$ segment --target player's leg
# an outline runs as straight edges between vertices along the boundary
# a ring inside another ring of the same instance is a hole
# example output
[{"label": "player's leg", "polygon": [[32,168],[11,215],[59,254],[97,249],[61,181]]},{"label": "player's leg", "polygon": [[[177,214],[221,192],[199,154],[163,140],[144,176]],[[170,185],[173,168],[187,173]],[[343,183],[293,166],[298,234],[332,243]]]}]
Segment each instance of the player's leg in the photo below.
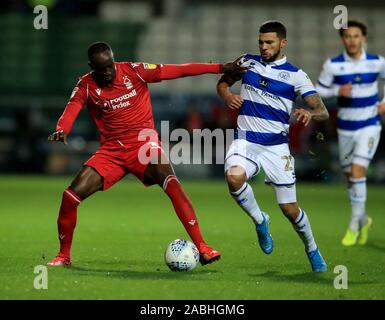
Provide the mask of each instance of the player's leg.
[{"label": "player's leg", "polygon": [[76,176],[69,187],[64,190],[58,218],[57,222],[60,245],[60,249],[57,257],[47,264],[51,266],[64,265],[69,265],[71,262],[70,253],[74,230],[76,226],[77,218],[77,207],[82,201],[97,191],[102,189],[103,183],[102,178],[92,167],[84,166]]},{"label": "player's leg", "polygon": [[269,146],[264,148],[264,152],[260,154],[261,164],[266,176],[265,183],[272,185],[274,191],[276,195],[277,202],[281,210],[291,223],[304,244],[306,253],[310,262],[313,271],[318,272],[325,272],[327,268],[326,264],[321,255],[317,247],[312,231],[310,222],[304,210],[300,209],[297,203],[295,179],[295,162],[289,151],[288,145],[282,144],[283,145]]},{"label": "player's leg", "polygon": [[244,158],[238,155],[234,155],[227,158],[225,165],[225,176],[230,193],[239,206],[247,213],[256,225],[263,223],[264,218],[259,206],[255,198],[252,188],[248,182],[249,178],[256,172],[256,165]]},{"label": "player's leg", "polygon": [[[259,168],[256,162],[247,158],[246,141],[235,140],[230,147],[227,154],[224,168],[225,172],[225,176],[231,196],[253,221],[256,227],[259,243],[260,246],[264,253],[269,254],[273,251],[273,240],[269,231],[269,219],[268,215],[262,212],[256,200],[252,188],[248,182],[254,175],[258,173]],[[245,156],[239,154],[244,152]]]},{"label": "player's leg", "polygon": [[381,127],[372,126],[358,131],[353,138],[354,144],[353,151],[351,157],[351,165],[348,180],[348,192],[351,205],[351,217],[348,230],[347,230],[343,239],[342,240],[342,244],[346,246],[351,246],[357,243],[364,244],[367,242],[369,229],[372,223],[372,219],[367,216],[365,206],[366,206],[367,192],[366,177],[367,169],[377,149],[380,137]]},{"label": "player's leg", "polygon": [[[342,239],[341,243],[346,246],[351,246],[356,244],[359,235],[358,228],[359,215],[356,217],[357,210],[355,210],[356,205],[356,201],[353,199],[354,197],[353,189],[352,188],[353,184],[350,183],[353,157],[354,149],[355,144],[354,133],[344,133],[338,130],[338,142],[340,162],[341,167],[346,177],[347,185],[348,197],[352,207],[350,221],[349,226]],[[350,225],[357,225],[357,227],[352,229],[351,230]]]},{"label": "player's leg", "polygon": [[294,229],[297,233],[305,246],[305,251],[307,255],[313,271],[316,272],[327,272],[327,266],[316,244],[309,219],[304,210],[299,207],[296,201],[296,189],[295,184],[291,186],[273,186],[276,195],[277,201],[281,210],[288,220],[291,222]]},{"label": "player's leg", "polygon": [[220,253],[206,244],[201,233],[196,215],[191,202],[188,196],[185,192],[166,156],[162,153],[160,153],[157,163],[150,163],[145,170],[144,174],[145,182],[150,183],[155,183],[159,185],[169,197],[174,207],[176,213],[190,237],[200,252],[201,263],[204,264],[210,263],[220,258]]},{"label": "player's leg", "polygon": [[[359,233],[357,239],[357,243],[361,245],[365,245],[368,239],[368,235],[370,228],[372,224],[372,218],[367,215],[366,210],[367,190],[366,177],[367,167],[369,166],[369,162],[365,168],[362,164],[353,163],[352,168],[351,175],[349,181],[350,188],[349,189],[349,194],[351,202],[352,210],[352,221],[354,216],[357,220],[358,217]],[[352,229],[352,224],[350,224],[349,229]]]},{"label": "player's leg", "polygon": [[366,187],[366,173],[367,169],[363,166],[355,163],[352,163],[350,167],[350,171],[348,174],[348,194],[351,206],[351,215],[350,219],[349,226],[341,242],[345,246],[352,246],[356,244],[358,240],[360,232],[360,222],[364,225],[371,221],[367,215],[365,211],[366,195],[367,192]]}]

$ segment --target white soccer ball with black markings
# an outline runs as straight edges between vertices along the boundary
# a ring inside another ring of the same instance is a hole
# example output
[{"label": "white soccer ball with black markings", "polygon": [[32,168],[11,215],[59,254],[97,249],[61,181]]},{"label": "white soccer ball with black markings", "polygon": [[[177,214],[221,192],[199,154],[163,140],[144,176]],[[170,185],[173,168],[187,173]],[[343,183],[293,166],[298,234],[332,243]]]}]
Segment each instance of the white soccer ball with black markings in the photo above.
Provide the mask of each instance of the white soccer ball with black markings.
[{"label": "white soccer ball with black markings", "polygon": [[173,271],[190,271],[194,269],[197,265],[199,261],[199,252],[196,246],[191,242],[187,240],[180,239],[176,239],[169,244],[166,250],[165,255],[165,261],[168,267]]}]

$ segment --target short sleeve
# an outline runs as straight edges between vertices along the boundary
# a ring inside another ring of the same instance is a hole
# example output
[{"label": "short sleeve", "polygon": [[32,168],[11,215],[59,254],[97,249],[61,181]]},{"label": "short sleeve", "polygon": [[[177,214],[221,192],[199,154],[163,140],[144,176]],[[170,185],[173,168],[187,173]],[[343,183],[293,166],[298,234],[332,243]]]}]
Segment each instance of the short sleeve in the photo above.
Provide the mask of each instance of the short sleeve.
[{"label": "short sleeve", "polygon": [[385,80],[385,58],[382,56],[380,56],[381,65],[380,70],[380,78],[383,80]]},{"label": "short sleeve", "polygon": [[318,79],[318,84],[319,84],[324,87],[329,88],[333,85],[334,75],[332,71],[332,68],[330,60],[327,60],[323,65],[323,67],[320,75]]},{"label": "short sleeve", "polygon": [[300,69],[297,73],[296,77],[295,90],[296,94],[301,96],[304,97],[308,96],[308,95],[317,93],[313,84],[311,80],[305,72]]}]

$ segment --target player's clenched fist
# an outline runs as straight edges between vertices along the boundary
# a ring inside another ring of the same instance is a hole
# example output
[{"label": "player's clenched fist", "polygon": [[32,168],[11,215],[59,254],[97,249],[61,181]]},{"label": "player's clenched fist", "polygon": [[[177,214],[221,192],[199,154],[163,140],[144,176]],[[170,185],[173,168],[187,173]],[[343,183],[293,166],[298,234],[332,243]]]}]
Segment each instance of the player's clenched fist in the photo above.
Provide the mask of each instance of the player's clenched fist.
[{"label": "player's clenched fist", "polygon": [[351,97],[352,93],[352,84],[350,81],[350,83],[343,85],[339,88],[338,94],[341,96],[346,97]]},{"label": "player's clenched fist", "polygon": [[301,108],[295,110],[294,115],[299,123],[301,121],[306,127],[310,122],[310,121],[312,118],[312,113],[307,110]]},{"label": "player's clenched fist", "polygon": [[64,132],[63,130],[59,130],[61,131],[56,131],[52,133],[52,134],[48,136],[48,140],[51,141],[61,141],[65,144],[67,144],[67,136]]},{"label": "player's clenched fist", "polygon": [[231,108],[231,109],[235,110],[239,109],[242,105],[243,101],[243,99],[241,96],[233,94],[228,94],[224,99],[227,107]]}]

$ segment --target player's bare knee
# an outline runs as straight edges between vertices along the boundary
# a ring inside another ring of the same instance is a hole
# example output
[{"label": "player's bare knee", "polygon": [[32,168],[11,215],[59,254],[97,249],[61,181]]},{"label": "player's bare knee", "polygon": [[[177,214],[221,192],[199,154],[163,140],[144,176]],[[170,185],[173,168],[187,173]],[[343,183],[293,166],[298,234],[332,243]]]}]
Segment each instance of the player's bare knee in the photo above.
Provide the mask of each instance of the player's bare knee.
[{"label": "player's bare knee", "polygon": [[362,178],[366,176],[367,168],[363,166],[353,163],[351,169],[350,178],[357,179]]},{"label": "player's bare knee", "polygon": [[231,192],[234,192],[240,189],[247,179],[246,174],[243,168],[238,166],[233,166],[235,167],[230,167],[226,172],[226,178],[229,188]]},{"label": "player's bare knee", "polygon": [[101,190],[103,186],[103,179],[93,168],[89,167],[84,167],[81,171],[75,178],[69,187],[83,200],[91,195],[97,191]]},{"label": "player's bare knee", "polygon": [[279,204],[279,206],[283,214],[291,221],[295,221],[295,220],[298,216],[300,212],[300,210],[297,203],[286,203],[284,204]]}]

